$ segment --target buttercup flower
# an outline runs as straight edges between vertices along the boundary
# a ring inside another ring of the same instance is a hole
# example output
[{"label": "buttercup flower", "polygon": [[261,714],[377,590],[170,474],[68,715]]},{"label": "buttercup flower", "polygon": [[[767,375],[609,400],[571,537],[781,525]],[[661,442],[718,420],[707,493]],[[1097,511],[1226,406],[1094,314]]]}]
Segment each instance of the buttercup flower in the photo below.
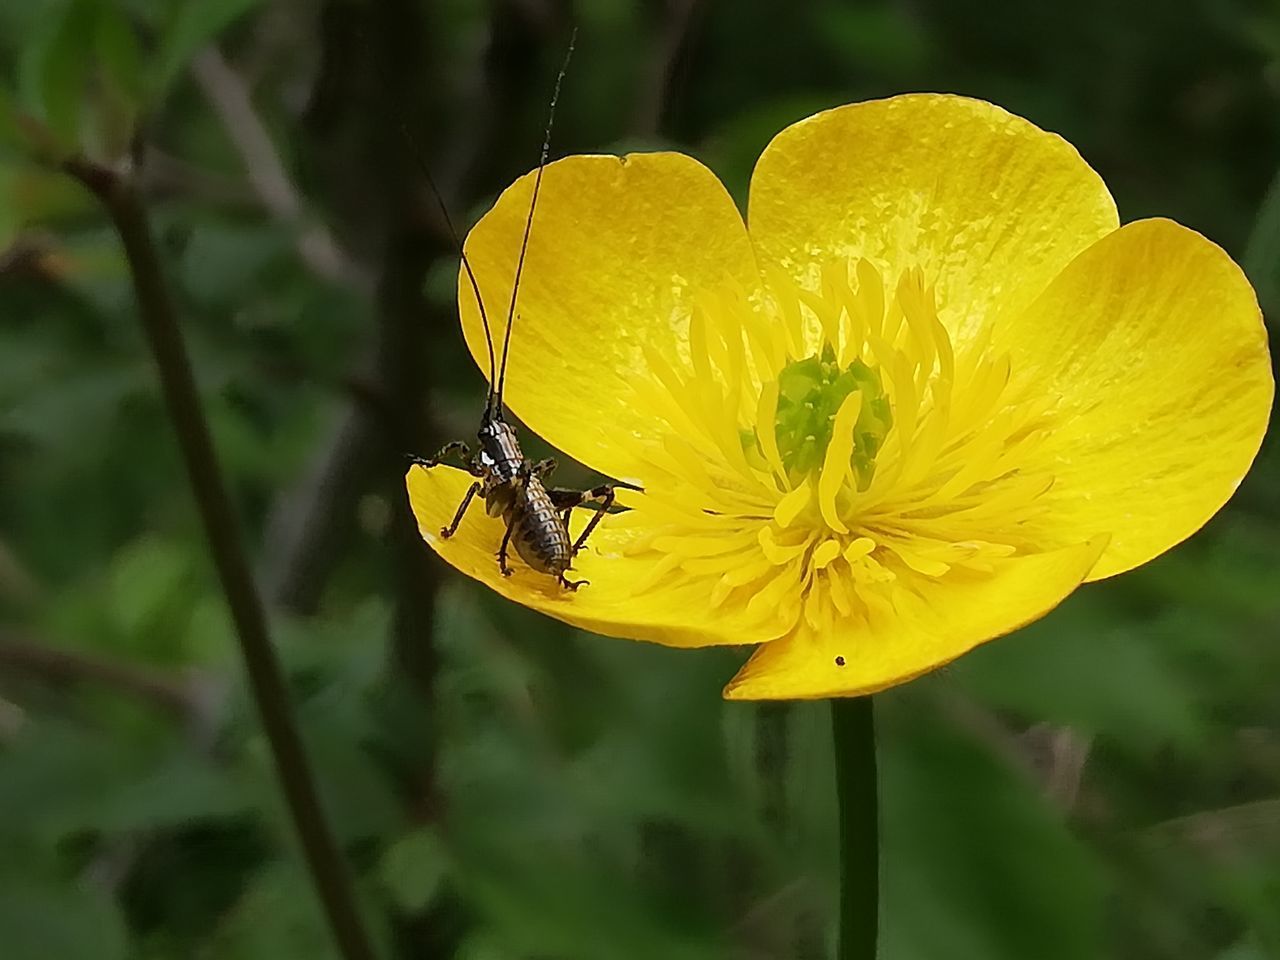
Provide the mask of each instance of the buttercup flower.
[{"label": "buttercup flower", "polygon": [[[1046,613],[1083,582],[1107,578],[1150,560],[1196,531],[1231,495],[1257,454],[1274,389],[1260,309],[1242,271],[1213,243],[1172,221],[1154,219],[1121,226],[1107,188],[1067,142],[989,104],[953,96],[913,95],[831,109],[784,129],[763,152],[751,181],[747,227],[719,181],[697,161],[677,153],[568,157],[546,167],[518,302],[506,396],[511,411],[552,444],[593,468],[643,489],[619,491],[626,511],[605,517],[574,564],[590,585],[573,594],[520,564],[504,579],[495,560],[503,523],[474,506],[452,539],[439,538],[472,479],[454,468],[411,469],[406,480],[423,536],[446,561],[507,597],[594,632],[673,645],[760,644],[725,693],[730,698],[798,698],[864,694],[913,678]],[[492,318],[505,318],[532,185],[529,175],[507,189],[465,243]],[[483,371],[488,366],[476,302],[464,283],[459,304],[467,343]]]}]

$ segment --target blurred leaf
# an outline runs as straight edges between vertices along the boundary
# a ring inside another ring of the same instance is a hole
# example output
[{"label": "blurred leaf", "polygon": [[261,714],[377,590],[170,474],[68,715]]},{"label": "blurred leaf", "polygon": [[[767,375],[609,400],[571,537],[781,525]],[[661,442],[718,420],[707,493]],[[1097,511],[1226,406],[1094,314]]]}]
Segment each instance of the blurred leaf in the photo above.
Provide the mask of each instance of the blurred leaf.
[{"label": "blurred leaf", "polygon": [[185,827],[207,820],[242,815],[251,809],[251,792],[234,780],[227,770],[218,767],[208,758],[184,751],[177,754],[154,771],[97,798],[95,824],[102,832],[127,834],[135,831]]},{"label": "blurred leaf", "polygon": [[146,80],[143,56],[135,29],[126,14],[111,0],[97,3],[94,50],[99,68],[98,77],[99,85],[95,113],[96,132],[102,141],[100,148],[104,156],[111,158],[125,155],[130,149],[138,116],[143,104]]},{"label": "blurred leaf", "polygon": [[398,908],[407,913],[418,913],[427,907],[435,897],[450,870],[450,860],[434,830],[423,827],[401,837],[383,854],[377,870],[382,885]]},{"label": "blurred leaf", "polygon": [[234,907],[222,920],[207,949],[210,960],[336,960],[340,959],[316,899],[312,882],[299,868],[290,863],[270,864],[257,874]]},{"label": "blurred leaf", "polygon": [[95,51],[106,78],[132,106],[137,107],[143,94],[145,83],[143,56],[136,30],[124,10],[110,2],[99,3],[95,40]]},{"label": "blurred leaf", "polygon": [[1274,960],[1274,955],[1264,952],[1257,945],[1242,941],[1218,954],[1213,960]]},{"label": "blurred leaf", "polygon": [[487,865],[474,861],[459,881],[494,931],[496,941],[526,957],[546,956],[574,960],[702,960],[717,955],[716,937],[709,931],[689,930],[685,919],[646,899],[620,868],[552,845],[527,842],[524,849],[512,849],[501,860]]},{"label": "blurred leaf", "polygon": [[1038,960],[1077,960],[1100,955],[1102,880],[1097,864],[1030,784],[1010,771],[974,742],[942,727],[937,717],[912,710],[907,716],[895,710],[890,737],[882,737],[882,802],[884,861],[884,957],[888,960],[985,960],[1034,957]]},{"label": "blurred leaf", "polygon": [[[79,429],[95,426],[109,431],[117,419],[120,405],[141,387],[146,371],[134,366],[112,366],[104,362],[98,369],[51,389],[49,385],[50,375],[69,372],[65,356],[48,353],[37,344],[28,342],[0,360],[0,370],[28,361],[37,365],[20,371],[4,386],[14,388],[13,399],[4,411],[0,411],[0,431],[24,437],[48,449],[57,450],[76,437]],[[16,392],[24,382],[34,382],[22,395]],[[9,389],[0,394],[7,397]]]},{"label": "blurred leaf", "polygon": [[948,669],[949,673],[983,701],[998,708],[1015,710],[1026,716],[1057,722],[1089,732],[1106,731],[1111,737],[1145,750],[1170,741],[1190,743],[1202,734],[1203,726],[1196,703],[1186,684],[1157,649],[1152,635],[1119,623],[1116,611],[1094,605],[1104,587],[1089,587],[1044,620],[983,646]]},{"label": "blurred leaf", "polygon": [[105,894],[71,884],[56,886],[30,876],[5,876],[0,873],[0,940],[5,960],[125,960],[129,950],[125,926],[117,908]]},{"label": "blurred leaf", "polygon": [[0,159],[10,153],[23,153],[28,147],[26,125],[22,112],[14,100],[12,93],[5,86],[0,86]]},{"label": "blurred leaf", "polygon": [[236,309],[247,291],[251,291],[261,275],[284,255],[293,255],[290,240],[284,231],[272,225],[233,223],[206,219],[195,226],[187,240],[182,259],[181,274],[184,290],[202,306],[224,311]]},{"label": "blurred leaf", "polygon": [[[47,719],[24,728],[22,735],[0,754],[0,825],[15,825],[22,842],[49,848],[75,834],[96,833],[109,817],[122,829],[147,823],[167,823],[205,803],[203,814],[220,815],[230,807],[225,793],[211,792],[207,798],[194,796],[174,780],[184,771],[191,774],[203,762],[175,757],[170,718],[148,713],[149,727],[94,729]],[[198,775],[198,783],[209,789],[212,777]],[[160,790],[160,796],[148,795],[148,784]],[[165,813],[170,802],[177,814]],[[167,779],[164,772],[172,766],[174,772]]]},{"label": "blurred leaf", "polygon": [[[298,712],[306,743],[326,806],[332,816],[341,842],[354,842],[387,835],[404,828],[403,810],[388,779],[382,775],[374,759],[364,745],[373,734],[366,703],[359,694],[334,687],[309,700]],[[279,828],[285,836],[291,829],[280,810]]]},{"label": "blurred leaf", "polygon": [[190,546],[152,537],[143,537],[120,552],[111,565],[109,593],[115,627],[124,649],[133,655],[154,662],[181,662],[185,660],[185,640],[192,613],[192,604],[199,591]]},{"label": "blurred leaf", "polygon": [[203,47],[212,42],[225,30],[259,4],[262,0],[220,0],[214,3],[207,0],[180,0],[175,12],[162,30],[158,43],[155,68],[152,79],[154,95],[158,98],[164,95],[191,60]]},{"label": "blurred leaf", "polygon": [[1257,212],[1253,227],[1244,249],[1241,263],[1256,291],[1265,315],[1275,323],[1280,315],[1280,173],[1278,173],[1268,189]]},{"label": "blurred leaf", "polygon": [[47,123],[63,152],[74,152],[78,146],[92,66],[96,17],[92,0],[70,0],[54,12],[38,37],[25,48],[19,66],[19,89],[23,103]]},{"label": "blurred leaf", "polygon": [[[200,955],[210,960],[341,960],[320,906],[312,879],[294,862],[277,861],[266,865],[250,882],[234,908],[221,918],[217,929]],[[389,932],[384,922],[366,906],[363,912],[376,956],[388,957]]]},{"label": "blurred leaf", "polygon": [[471,936],[462,944],[457,953],[456,960],[521,960],[525,955],[517,950],[509,950],[495,941],[492,935],[486,933]]},{"label": "blurred leaf", "polygon": [[854,69],[878,71],[893,77],[916,72],[930,57],[933,51],[924,33],[922,20],[912,8],[895,4],[867,5],[824,4],[817,7],[815,15],[818,25],[814,33]]}]

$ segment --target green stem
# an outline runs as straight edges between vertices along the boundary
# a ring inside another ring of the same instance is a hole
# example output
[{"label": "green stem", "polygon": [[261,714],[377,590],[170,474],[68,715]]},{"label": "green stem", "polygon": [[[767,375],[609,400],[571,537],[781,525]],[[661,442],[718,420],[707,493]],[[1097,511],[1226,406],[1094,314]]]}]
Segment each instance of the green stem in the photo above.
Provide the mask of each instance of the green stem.
[{"label": "green stem", "polygon": [[832,700],[832,713],[839,826],[840,885],[837,960],[874,960],[877,954],[879,877],[878,798],[874,724],[872,697],[865,697]]},{"label": "green stem", "polygon": [[139,313],[158,371],[165,403],[174,426],[214,563],[239,639],[251,689],[306,861],[338,947],[345,960],[374,960],[375,954],[360,918],[346,866],[325,817],[292,711],[283,673],[270,640],[265,612],[242,547],[237,521],[221,475],[176,315],[159,260],[144,203],[131,176],[81,159],[68,161],[64,166],[102,201],[122,242],[132,278]]}]

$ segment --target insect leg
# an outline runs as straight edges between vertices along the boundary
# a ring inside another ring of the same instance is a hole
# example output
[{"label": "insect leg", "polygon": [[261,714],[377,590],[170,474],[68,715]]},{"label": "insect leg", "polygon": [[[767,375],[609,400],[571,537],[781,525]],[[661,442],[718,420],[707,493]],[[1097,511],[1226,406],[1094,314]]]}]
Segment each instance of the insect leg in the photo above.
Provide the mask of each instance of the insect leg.
[{"label": "insect leg", "polygon": [[467,469],[471,469],[469,461],[470,457],[470,449],[466,442],[455,440],[444,445],[432,459],[415,456],[410,457],[412,463],[427,468],[433,467],[439,464],[450,454],[459,453],[462,461],[467,465]]},{"label": "insect leg", "polygon": [[602,518],[607,514],[615,499],[615,493],[612,485],[605,484],[588,491],[588,498],[599,503],[600,507],[574,543],[573,550],[575,554],[579,551]]},{"label": "insect leg", "polygon": [[514,524],[508,524],[505,531],[497,556],[501,573],[505,577],[511,576],[513,572],[512,568],[507,564],[507,554],[513,530]]},{"label": "insect leg", "polygon": [[570,516],[574,507],[589,503],[599,503],[599,507],[573,545],[573,551],[576,555],[595,528],[616,500],[613,484],[604,484],[587,491],[578,491],[561,488],[553,488],[548,491],[555,506],[563,510],[562,517],[567,530]]},{"label": "insect leg", "polygon": [[575,581],[569,580],[562,571],[558,578],[560,584],[572,592],[577,590],[581,585],[589,585],[590,581],[585,580]]},{"label": "insect leg", "polygon": [[444,538],[449,538],[455,533],[471,501],[481,488],[480,482],[474,482],[468,490],[456,512],[451,523],[446,527],[441,529],[440,535]]},{"label": "insect leg", "polygon": [[557,467],[557,461],[553,458],[548,458],[537,462],[532,466],[531,475],[540,479],[544,479],[552,473]]}]

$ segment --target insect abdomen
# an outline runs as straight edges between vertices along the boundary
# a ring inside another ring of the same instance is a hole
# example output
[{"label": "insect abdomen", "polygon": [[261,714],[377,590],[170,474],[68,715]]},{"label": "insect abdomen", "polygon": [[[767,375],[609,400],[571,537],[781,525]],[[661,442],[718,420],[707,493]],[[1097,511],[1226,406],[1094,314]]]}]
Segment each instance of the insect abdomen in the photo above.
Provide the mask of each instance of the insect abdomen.
[{"label": "insect abdomen", "polygon": [[543,484],[535,476],[526,483],[511,515],[512,540],[518,553],[531,568],[543,573],[558,576],[568,569],[572,561],[572,546],[568,532]]}]

